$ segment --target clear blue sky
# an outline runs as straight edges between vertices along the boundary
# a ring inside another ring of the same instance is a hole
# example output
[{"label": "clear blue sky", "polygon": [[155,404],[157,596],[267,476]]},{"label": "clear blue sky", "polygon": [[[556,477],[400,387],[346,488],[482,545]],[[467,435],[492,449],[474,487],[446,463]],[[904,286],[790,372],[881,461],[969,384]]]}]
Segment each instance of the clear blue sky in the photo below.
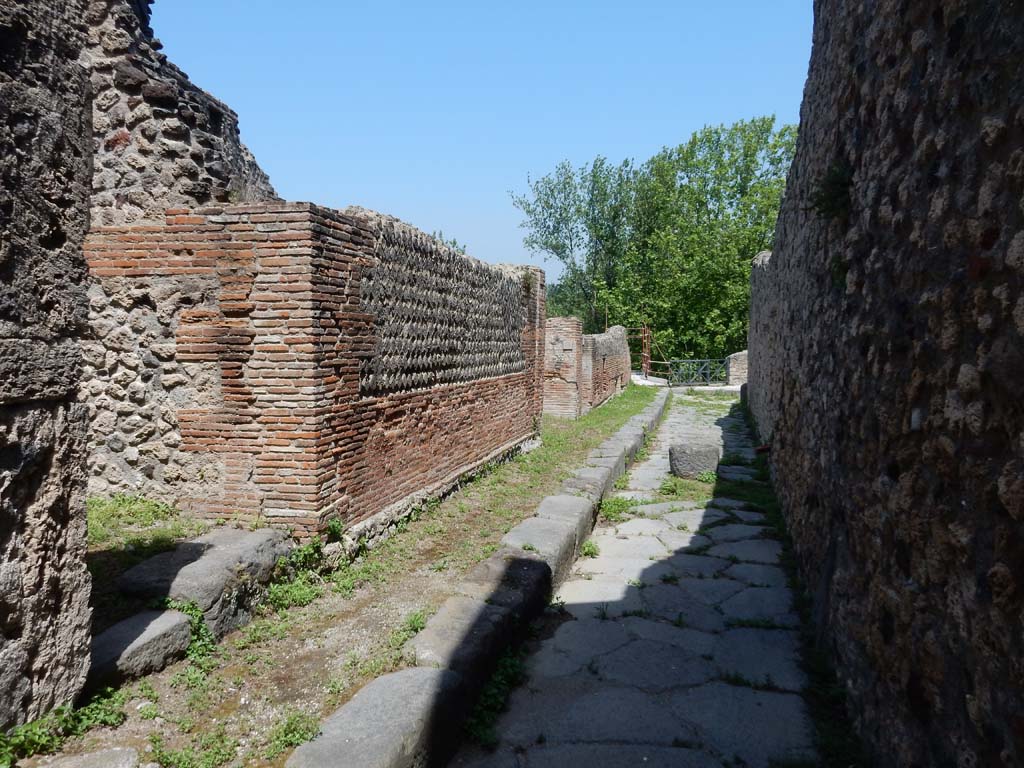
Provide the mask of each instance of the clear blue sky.
[{"label": "clear blue sky", "polygon": [[565,158],[578,165],[596,157],[645,159],[664,146],[680,144],[702,126],[772,113],[784,122],[797,122],[811,45],[812,0],[694,0],[455,2],[348,2],[333,0],[156,0],[152,25],[168,56],[196,82],[240,114],[242,136],[283,197],[337,207],[356,204],[393,214],[427,231],[439,230],[466,243],[471,254],[486,261],[542,264],[552,278],[557,268],[524,250],[519,212],[510,204],[509,190],[524,191],[528,176],[541,176]]}]

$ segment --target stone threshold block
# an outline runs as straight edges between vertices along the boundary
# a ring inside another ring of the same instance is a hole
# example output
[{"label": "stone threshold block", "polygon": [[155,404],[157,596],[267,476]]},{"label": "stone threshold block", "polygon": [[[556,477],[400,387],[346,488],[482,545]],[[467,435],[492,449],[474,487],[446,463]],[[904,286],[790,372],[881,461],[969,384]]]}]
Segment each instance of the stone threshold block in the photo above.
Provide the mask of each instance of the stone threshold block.
[{"label": "stone threshold block", "polygon": [[184,656],[191,639],[189,619],[186,615],[177,611],[144,611],[114,625],[93,639],[91,650],[91,662],[86,685],[87,691],[94,691],[106,686],[116,686],[124,681],[162,670],[170,663]]},{"label": "stone threshold block", "polygon": [[289,554],[291,543],[284,531],[268,529],[249,531],[232,528],[220,528],[179,545],[175,550],[159,554],[130,569],[118,579],[118,588],[126,594],[146,598],[168,598],[182,602],[194,601],[203,612],[206,623],[215,636],[219,637],[249,621],[251,609],[264,595],[264,587],[271,577],[278,559]]}]

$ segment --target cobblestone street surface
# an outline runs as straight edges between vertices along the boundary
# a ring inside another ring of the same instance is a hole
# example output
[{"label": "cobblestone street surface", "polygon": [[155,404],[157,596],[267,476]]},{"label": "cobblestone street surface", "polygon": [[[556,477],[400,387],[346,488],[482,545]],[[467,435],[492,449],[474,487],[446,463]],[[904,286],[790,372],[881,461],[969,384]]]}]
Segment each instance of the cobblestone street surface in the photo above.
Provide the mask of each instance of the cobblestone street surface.
[{"label": "cobblestone street surface", "polygon": [[742,500],[717,495],[709,501],[663,501],[662,485],[669,477],[669,446],[677,443],[717,444],[734,465],[719,467],[718,479],[756,484],[754,469],[742,464],[755,459],[753,441],[740,414],[728,412],[730,402],[679,395],[649,446],[648,455],[629,472],[627,487],[612,494],[639,502],[623,520],[600,523],[592,536],[597,556],[580,558],[556,595],[565,619],[526,659],[527,681],[514,691],[496,729],[500,742],[493,752],[467,745],[451,763],[460,768],[547,768],[556,766],[682,768],[815,764],[813,728],[801,695],[806,680],[799,664],[798,616],[779,560],[781,547],[761,513]]}]

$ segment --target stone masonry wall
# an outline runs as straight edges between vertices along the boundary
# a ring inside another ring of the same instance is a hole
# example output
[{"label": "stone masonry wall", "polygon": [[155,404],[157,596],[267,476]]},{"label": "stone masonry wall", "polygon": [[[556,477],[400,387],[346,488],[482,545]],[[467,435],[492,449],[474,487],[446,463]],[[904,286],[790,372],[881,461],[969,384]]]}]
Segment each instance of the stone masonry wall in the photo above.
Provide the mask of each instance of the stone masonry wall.
[{"label": "stone masonry wall", "polygon": [[580,417],[582,403],[580,395],[583,339],[581,319],[573,317],[554,317],[546,319],[543,413],[559,417],[574,419]]},{"label": "stone masonry wall", "polygon": [[205,204],[273,200],[277,197],[268,179],[246,147],[240,142],[237,115],[227,106],[192,84],[184,73],[167,60],[149,25],[149,0],[89,0],[87,18],[89,27],[86,58],[91,68],[94,97],[93,121],[95,164],[93,183],[92,221],[100,226],[148,220],[162,221],[165,209],[174,207],[194,208]]},{"label": "stone masonry wall", "polygon": [[544,413],[567,418],[578,418],[624,389],[630,381],[630,361],[626,330],[620,326],[615,326],[602,334],[582,334],[582,322],[576,317],[557,317],[547,319],[544,380]]},{"label": "stone masonry wall", "polygon": [[584,335],[581,377],[582,385],[581,389],[582,409],[586,412],[600,405],[623,390],[630,382],[630,359],[626,329],[620,326],[613,326],[604,333]]},{"label": "stone masonry wall", "polygon": [[1024,402],[1024,56],[1024,5],[997,0],[863,3],[818,0],[815,4],[814,48],[804,97],[798,145],[776,233],[776,251],[754,263],[750,338],[750,403],[763,437],[770,440],[772,468],[825,645],[837,661],[857,723],[881,766],[1007,766],[1024,764]]},{"label": "stone masonry wall", "polygon": [[[92,418],[91,492],[142,492],[211,518],[260,519],[309,531],[338,516],[350,524],[397,515],[417,495],[439,489],[473,466],[515,446],[535,433],[541,402],[543,274],[531,269],[510,274],[455,254],[406,224],[365,211],[338,212],[306,204],[265,203],[261,205],[169,211],[164,225],[96,228],[86,248],[93,280],[90,296],[100,337],[87,345],[85,375]],[[477,317],[481,306],[492,306],[498,318]]]},{"label": "stone masonry wall", "polygon": [[37,0],[0,0],[0,339],[0,730],[38,717],[58,705],[70,703],[82,687],[89,659],[90,579],[84,563],[86,540],[84,498],[85,408],[75,400],[80,354],[75,339],[86,323],[85,265],[81,249],[87,226],[91,156],[88,73],[77,63],[84,39],[84,1],[48,3]]},{"label": "stone masonry wall", "polygon": [[726,367],[726,385],[741,385],[747,383],[748,375],[748,351],[744,350],[727,356],[725,363]]}]

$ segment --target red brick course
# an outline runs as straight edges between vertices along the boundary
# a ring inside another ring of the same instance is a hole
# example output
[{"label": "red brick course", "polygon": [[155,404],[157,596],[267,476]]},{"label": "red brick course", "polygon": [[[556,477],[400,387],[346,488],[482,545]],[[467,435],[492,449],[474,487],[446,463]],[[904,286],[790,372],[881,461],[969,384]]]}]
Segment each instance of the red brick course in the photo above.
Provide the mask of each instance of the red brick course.
[{"label": "red brick course", "polygon": [[630,358],[625,330],[618,325],[601,334],[582,334],[582,322],[576,317],[553,317],[546,320],[544,387],[544,412],[551,415],[576,419],[624,389],[630,379]]}]

